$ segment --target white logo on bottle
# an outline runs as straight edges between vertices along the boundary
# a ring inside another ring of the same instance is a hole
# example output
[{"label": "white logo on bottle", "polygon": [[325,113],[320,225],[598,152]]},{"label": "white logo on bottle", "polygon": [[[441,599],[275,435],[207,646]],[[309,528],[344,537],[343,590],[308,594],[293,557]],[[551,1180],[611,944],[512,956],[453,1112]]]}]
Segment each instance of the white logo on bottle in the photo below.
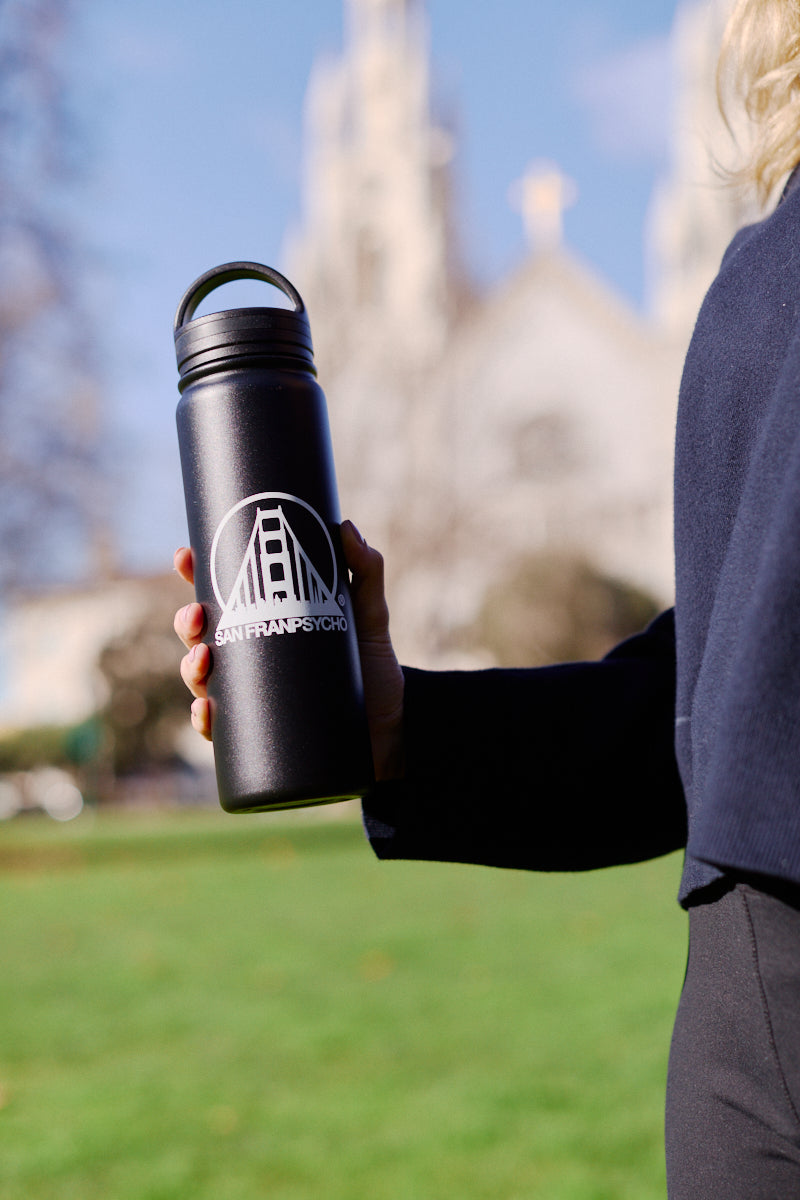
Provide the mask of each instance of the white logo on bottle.
[{"label": "white logo on bottle", "polygon": [[[211,583],[222,613],[215,635],[216,644],[301,632],[342,631],[348,629],[343,610],[344,598],[337,595],[338,574],[334,550],[328,529],[314,509],[300,498],[286,493],[273,492],[253,494],[237,504],[226,514],[215,533],[210,556]],[[244,547],[235,580],[220,580],[217,560],[221,544],[226,548],[225,560],[230,561],[230,542]]]}]

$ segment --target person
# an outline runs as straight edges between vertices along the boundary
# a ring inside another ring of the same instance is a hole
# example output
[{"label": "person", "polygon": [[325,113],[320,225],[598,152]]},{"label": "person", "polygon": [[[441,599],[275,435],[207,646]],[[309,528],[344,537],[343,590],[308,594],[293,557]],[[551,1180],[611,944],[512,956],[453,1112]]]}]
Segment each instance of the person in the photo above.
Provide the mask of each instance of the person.
[{"label": "person", "polygon": [[[689,911],[689,957],[670,1050],[666,1113],[667,1181],[670,1200],[777,1200],[800,1195],[800,168],[800,6],[787,0],[737,0],[723,43],[720,78],[743,99],[756,131],[746,174],[764,194],[783,191],[767,217],[735,235],[703,304],[686,360],[680,392],[675,449],[676,606],[598,662],[562,664],[538,669],[434,672],[400,668],[391,646],[381,557],[347,521],[341,529],[353,590],[377,783],[362,803],[367,834],[380,857],[460,861],[539,870],[578,870],[641,860],[684,847],[680,901]],[[203,642],[203,610],[191,603],[176,616],[176,630],[189,648],[180,670],[193,695],[192,721],[208,737],[213,717],[206,691],[211,654]],[[176,553],[177,570],[192,579],[190,551]]]}]

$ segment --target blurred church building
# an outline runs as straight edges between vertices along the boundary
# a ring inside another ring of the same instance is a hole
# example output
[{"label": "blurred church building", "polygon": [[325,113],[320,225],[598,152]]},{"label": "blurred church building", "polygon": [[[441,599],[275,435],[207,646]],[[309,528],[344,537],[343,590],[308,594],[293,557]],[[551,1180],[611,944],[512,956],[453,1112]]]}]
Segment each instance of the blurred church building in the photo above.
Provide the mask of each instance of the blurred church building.
[{"label": "blurred church building", "polygon": [[717,111],[713,72],[730,0],[688,0],[678,6],[672,38],[676,101],[671,172],[656,191],[647,241],[652,297],[648,316],[639,314],[563,244],[562,211],[577,197],[555,164],[534,161],[514,189],[527,236],[527,253],[510,276],[484,291],[473,286],[459,257],[452,165],[455,139],[432,112],[425,5],[419,0],[347,0],[345,47],[340,59],[318,63],[308,89],[303,219],[288,241],[287,268],[309,307],[321,383],[329,401],[343,510],[385,554],[396,643],[403,659],[429,665],[464,661],[456,633],[473,622],[490,589],[501,597],[523,558],[543,553],[585,561],[602,573],[642,588],[665,606],[672,595],[671,511],[672,445],[680,369],[697,310],[730,236],[749,214],[715,175],[709,153],[726,135]]},{"label": "blurred church building", "polygon": [[[527,236],[527,251],[512,273],[486,289],[475,286],[460,257],[453,166],[456,139],[433,112],[426,12],[423,0],[347,0],[342,55],[317,63],[308,87],[303,212],[287,240],[285,267],[309,308],[320,381],[328,397],[342,509],[385,554],[394,633],[402,660],[429,666],[490,662],[461,638],[491,596],[500,604],[522,561],[537,555],[575,559],[668,605],[672,594],[671,510],[672,444],[680,369],[699,303],[734,229],[754,214],[714,176],[711,153],[726,135],[716,110],[714,65],[730,0],[681,0],[672,37],[676,86],[671,168],[654,197],[647,239],[651,300],[646,315],[636,311],[563,243],[562,213],[579,198],[556,165],[534,160],[513,189]],[[100,648],[66,632],[59,653],[48,645],[50,712],[79,721],[87,704],[86,677]],[[8,616],[10,659],[2,725],[36,724],[43,716],[23,656],[13,654],[15,619],[20,625],[19,647],[27,643],[24,605]],[[59,596],[49,598],[49,628],[62,628],[87,608]]]}]

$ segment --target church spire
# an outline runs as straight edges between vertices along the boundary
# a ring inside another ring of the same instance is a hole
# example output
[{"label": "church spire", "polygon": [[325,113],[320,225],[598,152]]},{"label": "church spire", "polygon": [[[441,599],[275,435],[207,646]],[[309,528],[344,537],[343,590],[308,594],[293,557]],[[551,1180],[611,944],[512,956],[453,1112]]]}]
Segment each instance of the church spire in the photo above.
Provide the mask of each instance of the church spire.
[{"label": "church spire", "polygon": [[396,42],[421,16],[421,0],[348,0],[348,21],[351,40]]},{"label": "church spire", "polygon": [[342,58],[318,64],[309,86],[304,226],[291,251],[291,269],[314,317],[316,356],[329,377],[338,364],[352,357],[354,337],[384,357],[389,344],[394,358],[417,370],[436,357],[444,343],[454,296],[451,199],[448,173],[453,144],[447,132],[436,124],[431,113],[427,28],[424,0],[347,0],[347,33]]}]

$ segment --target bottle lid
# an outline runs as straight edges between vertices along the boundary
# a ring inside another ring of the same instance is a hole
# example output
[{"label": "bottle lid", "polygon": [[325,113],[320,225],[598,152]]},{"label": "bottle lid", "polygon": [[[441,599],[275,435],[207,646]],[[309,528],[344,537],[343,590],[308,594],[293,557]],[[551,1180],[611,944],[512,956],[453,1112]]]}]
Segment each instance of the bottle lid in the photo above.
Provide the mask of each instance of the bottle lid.
[{"label": "bottle lid", "polygon": [[[271,267],[252,262],[232,262],[213,268],[196,279],[181,299],[174,321],[174,335],[178,367],[181,377],[198,368],[215,364],[224,367],[225,360],[245,356],[295,358],[301,367],[315,374],[310,328],[303,300],[290,281]],[[272,284],[284,293],[294,304],[294,310],[266,307],[224,310],[194,319],[193,315],[202,300],[212,291],[226,283],[243,279],[256,279]]]}]

